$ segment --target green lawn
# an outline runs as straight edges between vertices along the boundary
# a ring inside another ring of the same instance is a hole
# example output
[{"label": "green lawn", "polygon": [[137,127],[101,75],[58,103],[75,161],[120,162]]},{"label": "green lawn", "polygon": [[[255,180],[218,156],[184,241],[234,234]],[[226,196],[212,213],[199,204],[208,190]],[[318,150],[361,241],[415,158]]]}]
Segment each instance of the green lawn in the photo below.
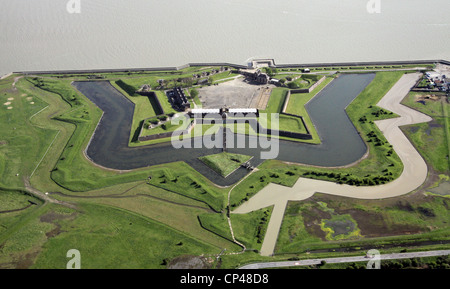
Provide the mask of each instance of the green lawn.
[{"label": "green lawn", "polygon": [[31,202],[36,203],[40,203],[40,200],[34,197],[33,196],[21,191],[6,191],[0,190],[0,212],[5,211],[22,209],[29,206]]},{"label": "green lawn", "polygon": [[[267,106],[265,110],[261,111],[261,113],[268,113],[268,126],[271,127],[270,114],[275,113],[280,114],[279,121],[279,129],[282,130],[300,133],[308,133],[300,117],[300,115],[308,128],[309,132],[312,136],[312,140],[300,140],[303,142],[318,144],[320,143],[320,139],[314,126],[304,106],[309,101],[328,84],[335,78],[329,77],[310,93],[300,94],[291,94],[289,101],[286,108],[286,113],[297,115],[298,117],[281,114],[283,110],[289,89],[278,87],[273,89]],[[303,75],[303,77],[315,79],[318,76],[312,75]]]},{"label": "green lawn", "polygon": [[80,251],[81,259],[81,268],[85,269],[130,268],[149,268],[158,269],[165,268],[167,263],[172,259],[179,256],[188,254],[192,255],[211,254],[220,252],[221,248],[215,247],[195,239],[183,233],[151,219],[128,211],[107,206],[78,203],[83,210],[72,219],[58,219],[53,221],[61,226],[62,233],[48,240],[43,247],[43,251],[38,257],[32,268],[46,268],[65,269],[69,260],[66,256],[67,250],[76,249]]},{"label": "green lawn", "polygon": [[[436,172],[450,174],[450,131],[449,126],[450,118],[447,113],[450,109],[450,105],[444,99],[440,100],[423,100],[423,102],[416,102],[416,96],[425,96],[430,94],[428,93],[423,93],[411,92],[401,103],[426,114],[433,118],[433,121],[409,126],[402,129],[409,138],[421,154]],[[442,99],[446,96],[440,94]]]},{"label": "green lawn", "polygon": [[[204,72],[210,72],[214,69],[218,70],[221,67],[189,67],[184,69],[176,71],[148,72],[144,73],[116,74],[106,74],[104,75],[110,79],[115,79],[119,78],[123,82],[122,86],[129,87],[135,90],[139,89],[142,85],[147,84],[151,86],[154,89],[159,86],[158,80],[164,80],[166,90],[175,87],[173,86],[189,87],[195,84],[196,80],[192,78],[194,74],[200,74]],[[219,82],[226,78],[236,76],[237,74],[231,72],[231,68],[229,70],[214,74],[209,76],[212,82]]]},{"label": "green lawn", "polygon": [[[21,79],[17,83],[17,92],[11,89],[12,77],[0,81],[0,98],[2,104],[10,100],[12,109],[3,104],[0,109],[0,210],[28,208],[17,212],[0,214],[0,267],[64,268],[68,260],[65,253],[70,249],[78,249],[81,253],[82,268],[164,268],[170,260],[181,255],[218,254],[224,247],[229,252],[236,252],[240,247],[230,242],[229,228],[225,216],[229,188],[216,186],[185,163],[173,163],[123,172],[102,169],[94,165],[82,154],[101,116],[101,111],[71,86],[70,82],[84,77],[50,78],[46,77]],[[357,180],[385,175],[385,169],[395,177],[402,168],[392,153],[388,157],[389,144],[376,145],[376,138],[367,134],[375,129],[371,121],[392,116],[388,114],[371,115],[380,110],[374,106],[402,73],[380,73],[364,92],[349,107],[348,113],[366,141],[370,141],[370,156],[355,167],[335,170],[289,165],[275,161],[266,162],[234,189],[230,199],[232,208],[247,200],[270,182],[291,186],[302,176],[334,180],[340,179]],[[382,211],[388,223],[387,231],[404,224],[426,230],[429,223],[433,231],[420,235],[422,239],[448,237],[446,204],[436,197],[433,201],[412,204],[413,213],[388,206],[369,207],[353,206],[372,214]],[[270,215],[270,207],[247,215],[231,215],[235,236],[250,249],[259,250]],[[291,223],[298,226],[295,236],[280,232],[280,246],[293,239],[292,244],[277,248],[283,251],[302,250],[321,238],[307,232],[309,227],[301,224],[308,215],[298,213],[296,218],[286,218],[283,226]],[[31,185],[57,199],[75,203],[80,207],[78,211],[51,204],[46,204],[16,189],[24,188],[23,179],[32,175]],[[179,72],[119,73],[104,74],[111,81],[139,77],[141,82],[162,77],[178,77],[194,73],[201,68],[189,68]],[[241,255],[222,255],[222,268],[232,268],[243,262],[268,259],[249,251]],[[357,224],[362,236],[368,236],[367,229],[362,220],[378,220],[356,216],[351,212],[340,211],[335,213],[344,216],[348,213]],[[275,96],[268,109],[278,112],[284,100],[285,95],[282,89],[274,92]],[[140,113],[142,117],[150,112],[148,104]],[[329,246],[328,242],[318,242],[317,249]],[[344,204],[329,204],[327,208],[342,208]],[[156,92],[161,101],[165,99],[164,92]],[[331,218],[319,218],[315,224],[320,227],[321,221]],[[367,120],[359,121],[362,115],[369,115]],[[28,200],[32,200],[38,205],[28,206]],[[375,130],[375,136],[383,141],[379,132]],[[332,244],[337,248],[344,240]],[[314,209],[327,211],[321,206]],[[162,102],[163,107],[171,104]]]},{"label": "green lawn", "polygon": [[286,96],[287,96],[288,89],[286,88],[277,87],[272,89],[272,92],[269,99],[266,109],[261,111],[261,113],[281,113],[282,111]]},{"label": "green lawn", "polygon": [[[153,105],[148,96],[143,96],[136,94],[131,95],[115,82],[110,82],[114,87],[126,97],[134,103],[134,112],[132,125],[130,133],[130,144],[137,142],[137,137],[143,125],[144,120],[152,117],[156,116],[156,112],[157,108],[154,108]],[[165,114],[176,113],[176,111],[172,108],[170,103],[168,99],[162,91],[155,91],[156,96],[158,99]],[[145,130],[143,135],[154,134],[160,133],[161,131],[156,132],[152,131]]]},{"label": "green lawn", "polygon": [[[239,242],[244,244],[248,250],[255,250],[260,251],[267,227],[271,214],[272,208],[265,208],[246,214],[231,214],[231,221],[235,238]],[[229,240],[232,240],[231,232],[229,226],[226,216],[223,214],[201,214],[199,219],[203,227]]]},{"label": "green lawn", "polygon": [[303,124],[303,123],[299,117],[285,115],[281,114],[283,109],[284,104],[287,96],[288,89],[278,87],[273,89],[267,105],[266,109],[261,111],[260,114],[267,114],[267,125],[261,121],[261,117],[258,119],[263,126],[273,129],[277,127],[272,126],[272,120],[271,115],[275,113],[279,114],[279,118],[278,129],[281,130],[296,132],[301,133],[307,133],[306,129]]},{"label": "green lawn", "polygon": [[203,157],[198,158],[216,172],[221,175],[225,177],[227,176],[241,166],[244,162],[248,161],[251,157],[246,155],[236,154],[225,152],[217,154],[210,155]]},{"label": "green lawn", "polygon": [[[0,187],[7,188],[23,188],[23,176],[30,176],[45,153],[52,140],[56,137],[57,131],[50,126],[44,128],[33,126],[34,122],[38,117],[38,111],[49,112],[48,104],[40,99],[42,92],[33,88],[33,86],[22,78],[16,85],[17,91],[11,91],[11,82],[4,80],[0,80],[0,102],[2,103],[0,110]],[[8,106],[3,104],[8,102],[12,103]]]}]

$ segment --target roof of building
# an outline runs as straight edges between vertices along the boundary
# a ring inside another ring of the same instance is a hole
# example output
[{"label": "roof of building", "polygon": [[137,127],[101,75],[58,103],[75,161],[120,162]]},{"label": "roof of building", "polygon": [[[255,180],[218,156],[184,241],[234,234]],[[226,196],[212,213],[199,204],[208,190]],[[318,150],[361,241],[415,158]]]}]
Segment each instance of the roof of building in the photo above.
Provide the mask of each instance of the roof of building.
[{"label": "roof of building", "polygon": [[233,109],[229,109],[228,112],[233,113],[256,113],[259,111],[255,108],[235,108]]},{"label": "roof of building", "polygon": [[218,114],[220,113],[220,109],[193,109],[192,108],[191,113],[196,114],[200,114],[211,113],[211,114],[213,113]]}]

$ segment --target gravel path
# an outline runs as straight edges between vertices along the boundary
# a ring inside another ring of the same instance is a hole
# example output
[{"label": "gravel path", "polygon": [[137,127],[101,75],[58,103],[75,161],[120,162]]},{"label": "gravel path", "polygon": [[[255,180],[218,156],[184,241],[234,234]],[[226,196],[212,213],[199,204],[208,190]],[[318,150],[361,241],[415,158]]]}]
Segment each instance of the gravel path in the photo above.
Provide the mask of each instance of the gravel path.
[{"label": "gravel path", "polygon": [[[286,267],[304,266],[321,264],[322,260],[329,264],[338,263],[361,262],[367,262],[371,259],[366,256],[355,256],[353,257],[324,258],[322,259],[314,259],[295,261],[275,262],[271,262],[257,263],[246,265],[238,269],[258,269]],[[405,253],[397,253],[380,255],[380,260],[406,259],[413,258],[444,256],[450,254],[450,250],[440,250],[438,251],[428,251]]]}]

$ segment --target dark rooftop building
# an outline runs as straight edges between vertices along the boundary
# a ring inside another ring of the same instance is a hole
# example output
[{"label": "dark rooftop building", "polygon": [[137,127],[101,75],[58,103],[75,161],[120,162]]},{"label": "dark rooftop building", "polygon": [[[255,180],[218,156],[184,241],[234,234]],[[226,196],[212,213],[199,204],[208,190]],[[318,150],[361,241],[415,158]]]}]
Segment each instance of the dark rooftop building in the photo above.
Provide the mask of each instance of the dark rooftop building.
[{"label": "dark rooftop building", "polygon": [[177,87],[172,90],[167,92],[167,95],[172,105],[175,109],[180,111],[184,111],[188,108],[190,108],[190,103],[187,99],[181,87]]},{"label": "dark rooftop building", "polygon": [[270,78],[267,74],[263,73],[258,69],[259,70],[254,71],[244,70],[240,70],[240,73],[246,77],[246,79],[252,82],[254,82],[262,84],[268,84],[270,79]]}]

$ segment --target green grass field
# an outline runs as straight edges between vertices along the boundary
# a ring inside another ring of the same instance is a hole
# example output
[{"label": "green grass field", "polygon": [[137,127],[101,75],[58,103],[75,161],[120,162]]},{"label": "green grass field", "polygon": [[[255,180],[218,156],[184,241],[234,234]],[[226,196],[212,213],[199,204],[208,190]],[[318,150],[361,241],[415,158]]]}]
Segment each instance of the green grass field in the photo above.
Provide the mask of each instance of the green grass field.
[{"label": "green grass field", "polygon": [[267,114],[267,125],[263,122],[261,122],[263,126],[274,129],[276,127],[272,125],[272,121],[271,114],[275,113],[279,114],[278,125],[278,129],[281,130],[302,133],[308,133],[302,122],[300,117],[290,116],[281,114],[283,109],[284,104],[287,96],[288,89],[278,87],[273,89],[266,108],[259,113]]},{"label": "green grass field", "polygon": [[[69,75],[65,77],[23,77],[12,87],[14,75],[0,81],[0,213],[0,227],[0,268],[65,268],[68,260],[65,253],[70,249],[80,250],[82,268],[164,268],[176,257],[190,255],[203,255],[210,260],[213,267],[234,268],[249,262],[269,260],[285,260],[293,256],[310,257],[326,253],[301,254],[307,249],[325,249],[349,246],[362,247],[368,244],[393,245],[426,240],[448,240],[448,199],[438,196],[421,196],[417,199],[396,199],[366,203],[345,199],[328,199],[312,200],[288,207],[277,247],[276,257],[262,257],[258,254],[271,213],[271,207],[243,215],[230,214],[236,239],[245,244],[249,251],[241,254],[226,254],[240,252],[241,247],[232,242],[226,217],[228,189],[216,186],[185,163],[173,163],[125,172],[109,170],[96,166],[85,157],[83,152],[101,116],[101,111],[70,85],[73,80],[86,80],[86,76]],[[370,147],[370,156],[354,167],[339,169],[314,168],[267,161],[233,190],[230,203],[232,209],[250,198],[270,182],[291,186],[302,176],[331,180],[362,180],[384,175],[387,168],[394,179],[403,168],[394,154],[389,154],[389,144],[376,145],[377,141],[384,142],[381,133],[374,129],[373,120],[394,116],[387,114],[371,115],[380,111],[374,105],[401,76],[402,72],[377,73],[376,78],[348,108],[348,114]],[[159,80],[181,78],[208,68],[191,67],[180,71],[164,72],[114,73],[102,75],[113,83],[120,79],[132,86]],[[76,209],[45,202],[25,192],[24,178],[29,178],[31,186],[55,199],[73,204]],[[140,108],[137,119],[152,113],[151,103],[144,98],[129,96]],[[269,111],[278,112],[286,94],[281,90],[274,90],[274,97],[268,107]],[[444,138],[444,133],[435,134],[434,129],[442,129],[447,123],[437,121],[436,127],[432,127],[431,134],[437,141]],[[225,248],[225,253],[217,264],[215,256]],[[438,166],[443,164],[438,157],[429,161]],[[164,92],[157,91],[158,98],[164,100]],[[418,130],[422,136],[427,134],[426,128]],[[217,75],[217,79],[226,79],[229,75]],[[376,237],[382,231],[392,235]],[[332,230],[330,238],[325,238],[327,230]],[[298,102],[291,106],[300,109],[302,105]],[[444,151],[440,149],[433,153],[438,156]],[[361,115],[368,115],[366,120],[360,121]],[[170,104],[162,102],[164,111]]]},{"label": "green grass field", "polygon": [[225,152],[213,155],[209,155],[204,157],[198,158],[216,172],[222,176],[225,177],[234,171],[251,158],[250,156]]},{"label": "green grass field", "polygon": [[191,254],[195,255],[216,253],[221,248],[216,248],[186,235],[163,224],[146,217],[124,210],[101,205],[85,204],[79,203],[84,212],[76,216],[73,220],[65,219],[53,221],[61,226],[62,233],[46,242],[41,253],[32,268],[65,268],[67,263],[66,252],[71,249],[76,249],[80,251],[82,268],[122,268],[126,269],[133,268],[165,268],[166,262],[180,255]]},{"label": "green grass field", "polygon": [[431,122],[413,125],[403,128],[404,133],[406,134],[421,154],[432,167],[436,171],[440,173],[450,174],[450,161],[449,157],[450,151],[450,134],[449,126],[450,118],[447,113],[450,109],[450,104],[445,101],[445,95],[438,94],[441,99],[437,100],[425,99],[420,102],[416,100],[418,96],[426,96],[430,93],[423,93],[411,92],[401,103],[422,112],[433,118]]}]

